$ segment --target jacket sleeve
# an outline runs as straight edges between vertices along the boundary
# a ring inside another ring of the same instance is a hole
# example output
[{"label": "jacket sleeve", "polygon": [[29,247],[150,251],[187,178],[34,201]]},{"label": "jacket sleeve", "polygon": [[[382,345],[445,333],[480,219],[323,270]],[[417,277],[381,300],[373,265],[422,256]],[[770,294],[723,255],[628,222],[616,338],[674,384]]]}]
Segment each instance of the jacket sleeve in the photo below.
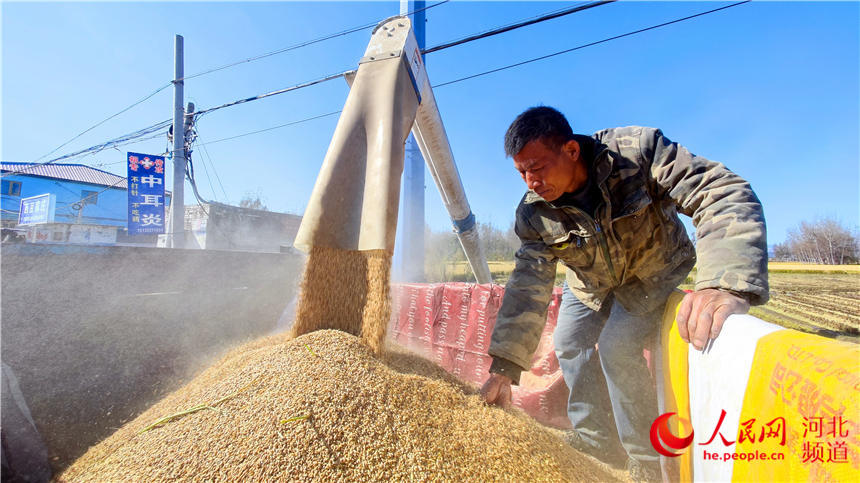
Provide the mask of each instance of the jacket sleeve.
[{"label": "jacket sleeve", "polygon": [[768,299],[766,228],[762,205],[748,182],[729,170],[722,164],[694,155],[682,146],[667,139],[660,130],[644,128],[640,144],[645,163],[650,163],[650,175],[655,183],[658,197],[669,197],[682,213],[691,217],[696,230],[697,271],[695,289],[717,288],[745,294],[752,305],[764,304]]},{"label": "jacket sleeve", "polygon": [[556,273],[557,259],[544,243],[535,229],[529,225],[527,217],[523,215],[524,208],[522,204],[517,211],[515,230],[522,244],[515,254],[515,267],[506,286],[504,296],[493,332],[488,352],[491,356],[505,359],[519,366],[526,372],[530,369],[532,356],[538,345],[546,320],[547,310],[551,297]]}]

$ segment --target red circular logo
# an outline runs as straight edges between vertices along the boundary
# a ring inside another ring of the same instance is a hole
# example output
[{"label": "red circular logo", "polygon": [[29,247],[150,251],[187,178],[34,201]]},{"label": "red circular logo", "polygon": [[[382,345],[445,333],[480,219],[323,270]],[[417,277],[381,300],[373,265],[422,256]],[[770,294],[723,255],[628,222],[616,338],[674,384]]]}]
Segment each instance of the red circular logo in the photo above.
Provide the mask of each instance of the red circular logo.
[{"label": "red circular logo", "polygon": [[691,445],[695,433],[691,430],[689,436],[682,438],[675,436],[670,430],[668,426],[668,420],[677,413],[665,413],[661,415],[655,420],[650,429],[650,438],[653,448],[660,454],[669,457],[675,457],[680,456],[684,452],[675,453],[670,450],[680,451]]}]

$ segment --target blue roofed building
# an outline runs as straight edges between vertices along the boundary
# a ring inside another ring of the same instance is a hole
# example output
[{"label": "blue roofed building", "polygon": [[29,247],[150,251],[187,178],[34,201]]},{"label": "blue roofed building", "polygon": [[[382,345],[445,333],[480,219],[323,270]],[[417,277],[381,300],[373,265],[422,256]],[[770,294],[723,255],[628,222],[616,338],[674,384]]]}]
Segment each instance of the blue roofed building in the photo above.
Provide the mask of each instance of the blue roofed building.
[{"label": "blue roofed building", "polygon": [[[128,237],[127,232],[128,200],[126,177],[81,164],[1,162],[0,166],[2,186],[2,216],[0,220],[3,228],[26,229],[27,242],[57,243],[137,244],[154,246],[157,236],[142,236]],[[50,212],[47,221],[32,225],[18,226],[23,199],[39,196],[50,195]],[[169,204],[169,194],[164,201]]]}]

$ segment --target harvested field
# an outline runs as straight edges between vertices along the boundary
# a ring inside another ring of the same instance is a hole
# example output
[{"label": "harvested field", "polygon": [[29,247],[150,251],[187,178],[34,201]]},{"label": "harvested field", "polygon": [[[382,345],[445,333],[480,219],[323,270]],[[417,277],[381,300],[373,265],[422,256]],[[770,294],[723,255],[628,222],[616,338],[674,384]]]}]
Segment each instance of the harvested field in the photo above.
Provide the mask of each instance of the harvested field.
[{"label": "harvested field", "polygon": [[829,331],[855,337],[860,335],[860,275],[833,273],[789,273],[771,272],[769,276],[771,288],[771,299],[766,305],[752,308],[751,314],[769,322],[800,330],[825,333]]},{"label": "harvested field", "polygon": [[[435,364],[399,350],[385,350],[379,359],[358,338],[336,330],[321,330],[294,339],[284,336],[257,341],[238,349],[93,448],[59,477],[60,481],[244,480],[343,481],[437,480],[442,481],[618,481],[617,475],[573,450],[552,433],[518,411],[507,411],[484,404],[474,389],[459,382]],[[159,419],[203,404],[212,406],[185,414],[153,429],[140,432]]]},{"label": "harvested field", "polygon": [[768,262],[768,268],[770,273],[777,272],[804,273],[833,273],[856,274],[860,275],[860,265],[828,265],[793,262]]}]

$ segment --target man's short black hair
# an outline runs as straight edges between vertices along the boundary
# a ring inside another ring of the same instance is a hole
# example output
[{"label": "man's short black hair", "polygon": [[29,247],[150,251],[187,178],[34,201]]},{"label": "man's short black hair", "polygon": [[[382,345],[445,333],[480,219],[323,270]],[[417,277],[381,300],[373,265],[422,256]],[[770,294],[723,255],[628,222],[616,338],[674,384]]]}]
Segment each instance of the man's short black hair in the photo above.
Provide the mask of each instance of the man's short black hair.
[{"label": "man's short black hair", "polygon": [[506,156],[513,157],[521,151],[525,145],[534,140],[540,140],[549,148],[558,152],[563,144],[574,137],[572,130],[564,115],[555,109],[547,106],[538,106],[527,109],[515,119],[506,132],[504,140]]}]

